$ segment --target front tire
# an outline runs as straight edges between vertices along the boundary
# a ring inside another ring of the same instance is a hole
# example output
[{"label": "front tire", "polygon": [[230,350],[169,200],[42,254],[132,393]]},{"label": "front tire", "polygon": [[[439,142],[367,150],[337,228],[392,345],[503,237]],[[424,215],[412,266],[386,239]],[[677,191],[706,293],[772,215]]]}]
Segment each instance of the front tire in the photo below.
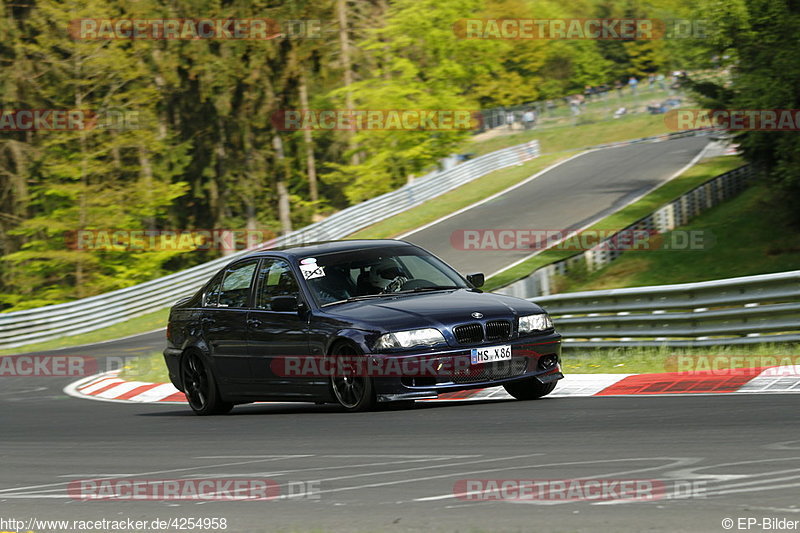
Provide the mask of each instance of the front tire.
[{"label": "front tire", "polygon": [[189,352],[182,357],[181,368],[181,375],[184,392],[190,407],[196,414],[201,416],[225,414],[231,411],[234,404],[222,401],[219,392],[216,381],[211,370],[203,361],[200,355],[194,352]]},{"label": "front tire", "polygon": [[541,383],[537,378],[531,378],[526,380],[505,384],[503,385],[504,389],[513,397],[518,400],[531,400],[540,398],[550,393],[555,389],[557,382],[553,381],[548,383]]},{"label": "front tire", "polygon": [[[376,399],[372,379],[365,376],[357,376],[355,370],[351,373],[344,372],[344,375],[332,375],[331,380],[331,388],[334,397],[342,408],[349,412],[359,412],[371,410],[375,407]],[[334,348],[331,355],[334,359],[338,357],[353,358],[361,355],[360,350],[349,344],[341,343]]]}]

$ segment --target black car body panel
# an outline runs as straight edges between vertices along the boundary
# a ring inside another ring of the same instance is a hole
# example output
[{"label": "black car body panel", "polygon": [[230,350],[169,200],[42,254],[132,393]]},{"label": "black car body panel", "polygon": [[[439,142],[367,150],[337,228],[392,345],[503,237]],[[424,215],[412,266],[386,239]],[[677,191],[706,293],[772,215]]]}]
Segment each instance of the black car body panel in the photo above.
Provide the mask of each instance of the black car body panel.
[{"label": "black car body panel", "polygon": [[[167,345],[164,354],[171,381],[180,390],[184,390],[180,370],[181,358],[190,351],[199,354],[214,373],[222,400],[235,403],[271,400],[333,402],[329,377],[322,375],[286,376],[274,370],[285,357],[326,357],[337,343],[350,343],[363,357],[375,360],[419,358],[469,358],[471,349],[501,344],[511,346],[512,360],[506,366],[488,363],[469,376],[405,377],[391,376],[373,378],[378,401],[436,398],[439,393],[494,386],[535,377],[544,382],[560,378],[561,336],[552,328],[521,336],[517,329],[519,316],[544,313],[540,307],[526,300],[484,292],[472,287],[457,273],[459,288],[358,297],[350,301],[321,303],[304,276],[308,275],[309,258],[323,258],[328,254],[345,252],[355,257],[362,252],[381,253],[385,250],[430,255],[414,245],[396,240],[362,241],[332,242],[258,252],[234,261],[219,272],[195,296],[180,301],[170,311]],[[440,331],[446,343],[431,346],[375,350],[375,343],[383,334],[432,327]],[[260,295],[265,286],[296,295],[299,309],[286,311],[268,310]],[[249,290],[224,290],[223,276],[238,277],[242,284],[248,275],[252,276]],[[467,329],[481,338],[456,339],[455,327],[469,325]],[[551,365],[544,369],[540,363],[548,355]],[[275,275],[276,264],[282,269]]]}]

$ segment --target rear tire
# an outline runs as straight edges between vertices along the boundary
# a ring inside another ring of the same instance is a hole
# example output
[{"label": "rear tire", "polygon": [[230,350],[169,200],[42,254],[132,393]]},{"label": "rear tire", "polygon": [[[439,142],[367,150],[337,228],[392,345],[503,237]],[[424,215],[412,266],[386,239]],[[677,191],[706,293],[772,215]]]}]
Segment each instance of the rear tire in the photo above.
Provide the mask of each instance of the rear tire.
[{"label": "rear tire", "polygon": [[543,384],[535,378],[531,378],[526,380],[505,384],[503,386],[506,391],[517,400],[531,400],[540,398],[550,393],[555,389],[557,382],[555,381]]},{"label": "rear tire", "polygon": [[[333,396],[341,407],[348,412],[360,412],[372,410],[376,403],[376,398],[371,377],[352,375],[333,375],[331,379],[331,388]],[[361,355],[360,350],[348,343],[340,343],[333,348],[331,358],[344,357],[357,357]]]},{"label": "rear tire", "polygon": [[232,410],[234,404],[222,401],[213,372],[203,361],[202,357],[196,352],[188,352],[183,357],[181,363],[181,374],[184,393],[191,409],[198,415],[202,416],[226,414]]}]

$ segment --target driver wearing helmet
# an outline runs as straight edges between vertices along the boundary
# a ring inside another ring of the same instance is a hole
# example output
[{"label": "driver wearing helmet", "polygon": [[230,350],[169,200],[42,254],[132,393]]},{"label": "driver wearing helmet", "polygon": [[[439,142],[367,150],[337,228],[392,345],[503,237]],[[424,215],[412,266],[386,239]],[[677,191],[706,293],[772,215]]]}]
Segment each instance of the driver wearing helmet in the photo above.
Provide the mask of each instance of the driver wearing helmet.
[{"label": "driver wearing helmet", "polygon": [[369,282],[375,291],[385,293],[398,291],[409,279],[404,275],[403,270],[394,258],[389,257],[381,259],[378,263],[371,266],[369,273]]}]

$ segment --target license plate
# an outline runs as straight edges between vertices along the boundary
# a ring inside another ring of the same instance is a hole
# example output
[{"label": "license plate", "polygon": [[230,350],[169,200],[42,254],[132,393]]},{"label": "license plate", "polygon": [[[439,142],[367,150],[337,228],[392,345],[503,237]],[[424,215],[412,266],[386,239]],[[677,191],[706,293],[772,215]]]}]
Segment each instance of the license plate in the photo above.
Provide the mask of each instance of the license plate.
[{"label": "license plate", "polygon": [[481,364],[498,361],[509,360],[512,358],[511,345],[504,345],[502,346],[497,346],[481,348],[475,348],[471,349],[471,364]]}]

